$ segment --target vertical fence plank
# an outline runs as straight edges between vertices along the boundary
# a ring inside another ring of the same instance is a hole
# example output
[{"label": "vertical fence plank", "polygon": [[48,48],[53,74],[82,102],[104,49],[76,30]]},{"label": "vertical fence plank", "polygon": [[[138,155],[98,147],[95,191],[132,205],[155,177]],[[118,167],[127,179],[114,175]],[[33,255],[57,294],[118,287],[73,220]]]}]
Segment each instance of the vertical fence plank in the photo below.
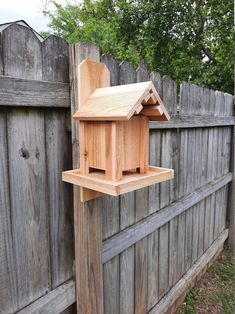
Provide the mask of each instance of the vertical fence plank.
[{"label": "vertical fence plank", "polygon": [[177,267],[176,271],[177,275],[177,279],[181,279],[179,278],[184,274],[185,270],[185,260],[184,255],[186,238],[185,237],[185,221],[186,221],[185,217],[185,213],[183,213],[178,216],[178,228],[177,247],[178,252],[177,257]]},{"label": "vertical fence plank", "polygon": [[[161,131],[155,130],[151,131],[150,132],[150,165],[156,166],[160,166],[161,156]],[[156,184],[149,187],[149,213],[153,213],[158,210],[160,209],[160,205],[159,192],[160,185]],[[160,74],[156,72],[151,72],[150,77],[150,79],[153,83],[160,97],[162,97],[162,80]]]},{"label": "vertical fence plank", "polygon": [[[160,166],[161,152],[160,148],[161,146],[161,131],[159,130],[150,130],[150,165],[153,166]],[[159,187],[159,184],[157,184],[149,186],[149,214],[153,213],[160,209]]]},{"label": "vertical fence plank", "polygon": [[[147,313],[147,270],[148,272],[147,265],[147,237],[135,244],[135,313],[138,314]],[[140,220],[148,215],[148,201],[149,197],[148,192],[148,187],[136,191],[135,195],[136,199],[136,221]],[[141,64],[137,70],[137,82],[149,81],[149,76],[148,71],[145,64]]]},{"label": "vertical fence plank", "polygon": [[[61,171],[72,169],[72,152],[70,144],[70,134],[68,131],[68,112],[63,110],[58,112],[52,111],[45,112],[46,151],[47,159],[48,185],[49,221],[50,226],[49,230],[50,234],[50,246],[51,272],[52,288],[56,287],[67,280],[72,277],[72,268],[74,257],[73,213],[71,210],[73,202],[72,193],[72,186],[61,181]],[[68,57],[69,49],[68,44],[64,39],[54,36],[49,36],[42,44],[42,79],[48,81],[55,81],[68,82]]]},{"label": "vertical fence plank", "polygon": [[177,243],[178,245],[177,239],[179,230],[178,221],[178,217],[176,217],[170,221],[169,224],[169,286],[171,287],[176,283],[177,279],[177,258],[178,250]]},{"label": "vertical fence plank", "polygon": [[157,229],[155,232],[151,233],[148,237],[148,310],[150,310],[157,302],[159,297],[158,286],[158,279],[159,281],[158,274],[158,269],[159,243],[159,232]]},{"label": "vertical fence plank", "polygon": [[151,72],[150,75],[150,79],[153,83],[160,97],[162,98],[163,91],[162,88],[162,79],[160,73],[156,72]]},{"label": "vertical fence plank", "polygon": [[39,297],[49,290],[50,281],[49,283],[47,225],[46,218],[48,209],[47,200],[47,192],[45,142],[44,114],[37,109],[26,110],[16,109],[11,111],[8,115],[9,163],[10,185],[12,230],[16,262],[16,271],[18,295],[18,303],[20,308]]},{"label": "vertical fence plank", "polygon": [[0,251],[0,261],[1,259],[0,268],[0,308],[3,313],[13,313],[18,309],[17,304],[17,285],[15,273],[16,273],[16,266],[13,242],[12,234],[11,217],[11,213],[9,191],[9,175],[7,135],[7,125],[6,112],[2,110],[0,114],[0,174],[1,172],[0,181]]},{"label": "vertical fence plank", "polygon": [[67,280],[71,278],[73,265],[74,255],[73,213],[71,209],[73,205],[72,186],[61,181],[61,172],[72,168],[72,162],[71,158],[72,154],[71,149],[68,144],[70,141],[70,134],[66,131],[67,125],[66,113],[64,111],[56,112],[47,112],[45,119],[46,131],[46,149],[47,161],[48,183],[49,220],[50,226],[51,273],[52,284],[52,288],[56,287]]},{"label": "vertical fence plank", "polygon": [[41,47],[41,43],[32,30],[28,28],[17,24],[13,24],[3,30],[2,35],[2,54],[4,74],[5,75],[27,79],[42,79],[42,68]]},{"label": "vertical fence plank", "polygon": [[165,224],[164,226],[160,227],[159,232],[159,255],[158,259],[159,263],[158,268],[158,280],[159,288],[158,286],[159,294],[159,299],[166,293],[169,288],[169,249],[168,245],[169,237],[169,224]]},{"label": "vertical fence plank", "polygon": [[63,39],[54,35],[50,35],[48,38],[43,41],[42,46],[42,76],[43,80],[53,81],[60,82],[69,82],[69,52],[68,43]]},{"label": "vertical fence plank", "polygon": [[[15,267],[11,270],[14,277],[14,283],[11,281],[17,294],[12,304],[17,304],[17,310],[25,306],[47,292],[50,288],[49,259],[47,230],[48,226],[47,221],[48,209],[47,200],[48,196],[47,191],[46,159],[45,152],[45,141],[44,114],[42,111],[30,108],[25,109],[8,110],[7,117],[8,155],[9,163],[9,184],[12,246],[14,253]],[[42,80],[42,66],[41,43],[30,28],[15,24],[13,24],[3,30],[1,35],[2,39],[2,56],[3,74],[19,78],[31,79],[38,80]]]}]

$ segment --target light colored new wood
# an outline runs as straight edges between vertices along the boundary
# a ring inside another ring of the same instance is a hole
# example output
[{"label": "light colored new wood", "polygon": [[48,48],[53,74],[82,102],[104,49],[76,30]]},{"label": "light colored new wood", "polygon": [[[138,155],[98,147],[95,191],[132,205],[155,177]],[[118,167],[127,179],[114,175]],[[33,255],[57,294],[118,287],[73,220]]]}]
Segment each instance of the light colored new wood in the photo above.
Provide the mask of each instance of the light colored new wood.
[{"label": "light colored new wood", "polygon": [[[139,113],[145,107],[141,103],[152,105],[154,101],[156,106],[152,106],[151,114],[149,118],[157,121],[160,115],[162,120],[169,120],[169,116],[153,84],[149,80],[149,82],[138,83],[104,88],[98,88],[94,91],[94,86],[88,89],[88,97],[81,98],[82,106],[73,117],[80,120],[129,120],[136,112]],[[95,63],[90,63],[87,59],[86,63],[87,73],[83,74],[84,80],[92,73],[96,71],[88,68],[92,66],[95,67]],[[88,80],[90,86],[92,80],[95,79],[93,74]],[[85,63],[80,66],[80,71],[82,71]],[[87,87],[82,85],[81,90],[83,92],[83,88],[87,89]]]},{"label": "light colored new wood", "polygon": [[[79,66],[79,95],[78,100],[81,105],[73,117],[78,119],[85,118],[79,125],[81,175],[87,175],[87,182],[93,182],[96,177],[96,172],[101,170],[104,172],[107,186],[108,180],[117,181],[123,180],[124,171],[135,172],[139,172],[144,175],[148,170],[149,148],[149,136],[148,121],[151,116],[147,117],[140,113],[144,106],[151,107],[145,110],[156,110],[157,114],[161,120],[168,120],[169,116],[152,82],[148,82],[110,87],[110,74],[105,64],[100,63],[88,60],[84,60]],[[95,189],[93,184],[89,186],[82,184],[83,188]],[[123,119],[130,120],[122,123],[117,121]],[[106,120],[115,120],[111,122],[103,122]],[[145,71],[140,71],[137,73],[148,73]],[[143,76],[137,80],[144,80]],[[139,116],[132,117],[134,113]],[[98,189],[99,193],[104,190]],[[80,191],[82,196],[83,190]],[[66,175],[68,183],[68,176]]]},{"label": "light colored new wood", "polygon": [[140,131],[139,129],[140,135],[140,149],[139,153],[140,163],[139,161],[140,173],[142,173],[143,174],[147,172],[149,160],[149,133],[148,118],[144,116],[140,116]]},{"label": "light colored new wood", "polygon": [[92,200],[99,197],[103,196],[104,194],[100,192],[96,191],[86,188],[80,187],[80,198],[81,202],[86,202],[90,200]]},{"label": "light colored new wood", "polygon": [[[120,254],[120,313],[127,314],[134,314],[135,308],[135,247],[131,246]],[[123,230],[132,224],[136,222],[136,211],[135,207],[136,203],[135,196],[135,191],[130,192],[120,196],[120,229]],[[119,84],[126,84],[135,83],[137,77],[136,72],[132,64],[128,62],[121,62],[119,69]]]},{"label": "light colored new wood", "polygon": [[[77,311],[80,313],[86,313],[91,314],[95,313],[99,314],[103,314],[103,272],[101,258],[102,228],[102,203],[98,200],[91,201],[83,203],[80,200],[80,190],[75,185],[74,190],[74,215],[75,237],[76,274],[76,289]],[[72,115],[77,110],[79,105],[78,88],[78,78],[79,74],[78,67],[82,60],[87,58],[99,60],[99,51],[95,46],[84,44],[79,44],[70,47],[70,64],[71,68],[70,73],[70,80],[72,88],[71,95],[72,102],[71,107]],[[73,153],[73,166],[78,168],[79,162],[78,131],[78,126],[76,123],[72,123]]]},{"label": "light colored new wood", "polygon": [[152,184],[171,179],[173,178],[173,170],[164,168],[156,167],[150,167],[149,165],[148,172],[144,174],[136,173],[131,172],[124,175],[122,180],[118,181],[107,180],[104,174],[98,172],[90,173],[89,176],[86,176],[81,173],[80,169],[74,170],[66,171],[62,173],[62,177],[63,181],[78,185],[101,192],[109,194],[116,196],[134,190],[139,189]]},{"label": "light colored new wood", "polygon": [[78,90],[79,94],[79,110],[77,111],[84,110],[87,106],[87,101],[92,94],[98,89],[108,87],[110,86],[110,74],[105,64],[98,62],[90,60],[84,60],[80,63],[79,68]]}]

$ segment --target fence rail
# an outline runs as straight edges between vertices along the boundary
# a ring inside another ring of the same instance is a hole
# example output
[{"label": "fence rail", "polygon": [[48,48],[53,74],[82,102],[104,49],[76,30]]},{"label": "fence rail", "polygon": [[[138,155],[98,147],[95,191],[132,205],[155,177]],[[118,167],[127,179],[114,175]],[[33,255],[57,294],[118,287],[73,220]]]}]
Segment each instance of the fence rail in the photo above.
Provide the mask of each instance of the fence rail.
[{"label": "fence rail", "polygon": [[[103,291],[95,291],[101,287],[95,284],[91,303],[95,305],[99,294],[103,300],[103,312],[109,314],[164,313],[187,290],[188,286],[219,253],[229,232],[230,239],[234,239],[234,160],[232,156],[234,136],[233,96],[228,94],[183,82],[180,88],[180,99],[177,105],[177,84],[170,78],[155,72],[150,73],[143,63],[136,71],[129,62],[119,63],[110,56],[100,56],[98,47],[81,43],[71,47],[62,39],[52,36],[41,42],[31,29],[26,26],[14,23],[1,30],[0,75],[0,276],[0,306],[2,313],[35,313],[46,311],[56,313],[74,313],[74,306],[70,307],[76,300],[72,268],[74,257],[73,202],[74,197],[75,209],[82,205],[77,202],[78,188],[72,193],[70,185],[61,182],[61,171],[79,166],[79,148],[77,124],[70,125],[69,114],[76,110],[78,96],[76,92],[78,62],[86,58],[103,61],[111,71],[111,85],[124,84],[152,80],[171,116],[170,122],[150,122],[150,165],[175,169],[175,179],[117,197],[106,196],[83,205],[84,215],[92,215],[94,208],[102,213],[103,248],[102,249],[103,269],[97,269],[103,276]],[[75,228],[75,240],[81,231]],[[226,217],[230,217],[228,222],[229,230],[226,229]],[[90,243],[90,251],[96,244]],[[76,226],[79,218],[75,215]]]}]

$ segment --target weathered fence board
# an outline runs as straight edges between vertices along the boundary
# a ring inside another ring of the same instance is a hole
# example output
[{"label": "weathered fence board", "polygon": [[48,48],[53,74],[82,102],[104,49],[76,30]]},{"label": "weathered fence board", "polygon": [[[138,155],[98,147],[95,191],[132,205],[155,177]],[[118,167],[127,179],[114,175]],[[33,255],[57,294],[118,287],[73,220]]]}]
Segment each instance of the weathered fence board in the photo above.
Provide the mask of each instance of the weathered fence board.
[{"label": "weathered fence board", "polygon": [[165,208],[159,211],[154,214],[147,217],[141,221],[129,227],[108,239],[104,241],[103,250],[103,261],[104,263],[128,248],[151,233],[165,224],[178,215],[185,212],[188,209],[209,196],[214,193],[222,187],[228,184],[232,179],[232,174],[228,172],[228,174],[219,179],[215,180],[203,187],[197,190],[185,197],[171,204]]},{"label": "weathered fence board", "polygon": [[[72,265],[74,256],[73,241],[73,225],[71,208],[72,200],[72,189],[61,182],[60,171],[71,168],[71,147],[68,117],[68,111],[56,107],[70,107],[68,75],[68,45],[62,38],[56,41],[64,43],[59,47],[47,47],[46,62],[43,62],[43,44],[29,27],[12,23],[1,32],[1,60],[2,68],[0,80],[0,113],[1,143],[0,147],[1,161],[1,182],[0,186],[1,194],[0,208],[1,222],[5,223],[0,233],[1,244],[0,253],[1,258],[0,269],[0,308],[3,313],[13,313],[28,305],[62,283],[72,277]],[[59,58],[64,52],[67,59],[64,63],[63,69],[57,65],[53,67],[51,60],[63,61]],[[47,74],[49,67],[52,74]]]},{"label": "weathered fence board", "polygon": [[69,85],[66,83],[41,81],[37,80],[28,80],[4,76],[0,76],[0,92],[1,96],[0,101],[0,106],[10,106],[51,107],[65,107],[70,108]]}]

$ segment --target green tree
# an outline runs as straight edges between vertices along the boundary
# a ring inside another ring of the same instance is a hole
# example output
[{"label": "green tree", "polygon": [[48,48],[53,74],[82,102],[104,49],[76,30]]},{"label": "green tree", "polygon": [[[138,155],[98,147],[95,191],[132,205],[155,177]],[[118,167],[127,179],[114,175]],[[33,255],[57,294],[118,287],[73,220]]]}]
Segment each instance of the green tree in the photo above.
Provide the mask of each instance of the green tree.
[{"label": "green tree", "polygon": [[125,60],[130,61],[136,65],[143,59],[147,60],[150,70],[160,71],[161,75],[168,74],[178,82],[189,81],[208,87],[233,93],[233,64],[234,60],[233,51],[233,0],[104,0],[84,0],[83,4],[75,5],[68,4],[64,7],[54,2],[56,10],[52,12],[47,11],[44,13],[50,17],[50,26],[55,33],[65,38],[72,43],[84,41],[96,44],[100,47],[102,53],[111,54],[119,60]]}]

